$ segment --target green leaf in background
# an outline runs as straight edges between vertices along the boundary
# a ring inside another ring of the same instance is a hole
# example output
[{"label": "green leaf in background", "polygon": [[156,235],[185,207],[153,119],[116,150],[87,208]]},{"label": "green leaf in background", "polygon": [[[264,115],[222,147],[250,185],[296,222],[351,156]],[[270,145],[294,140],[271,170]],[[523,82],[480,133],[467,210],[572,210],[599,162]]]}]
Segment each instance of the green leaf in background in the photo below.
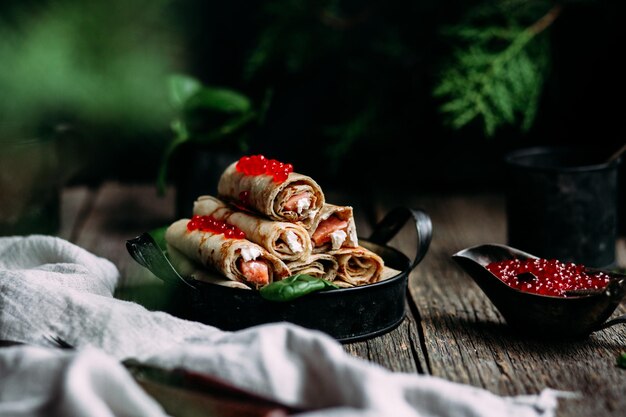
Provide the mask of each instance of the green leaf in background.
[{"label": "green leaf in background", "polygon": [[191,76],[183,74],[173,74],[168,77],[169,97],[171,103],[176,110],[181,111],[185,106],[190,97],[199,92],[202,88],[201,82],[197,79]]},{"label": "green leaf in background", "polygon": [[226,113],[230,114],[243,113],[247,112],[251,110],[251,102],[247,97],[233,90],[221,88],[202,87],[186,101],[185,107],[188,109],[200,108],[206,110]]},{"label": "green leaf in background", "polygon": [[305,274],[297,274],[279,281],[276,281],[263,287],[259,291],[261,296],[266,299],[272,301],[283,302],[292,300],[313,292],[334,288],[339,288],[338,286],[326,280]]},{"label": "green leaf in background", "polygon": [[166,231],[168,226],[163,226],[152,230],[148,232],[152,237],[157,245],[164,251],[166,250],[166,246],[165,233]]},{"label": "green leaf in background", "polygon": [[[171,74],[168,80],[168,90],[170,103],[177,113],[170,125],[173,133],[172,139],[165,148],[159,168],[156,181],[158,195],[164,195],[167,183],[169,162],[177,149],[184,143],[190,141],[197,143],[207,144],[228,139],[232,136],[233,142],[241,146],[242,137],[234,137],[255,120],[259,122],[261,115],[253,107],[251,100],[240,92],[230,89],[203,85],[200,80],[185,74]],[[267,110],[262,107],[262,111]]]},{"label": "green leaf in background", "polygon": [[617,366],[626,369],[626,352],[622,352],[617,358]]},{"label": "green leaf in background", "polygon": [[170,24],[167,14],[168,0],[140,0],[133,2],[113,0],[107,2],[71,0],[38,2],[37,7],[25,7],[9,21],[0,16],[0,103],[0,135],[7,137],[35,135],[46,126],[69,122],[75,125],[92,129],[85,137],[91,140],[98,129],[113,126],[118,135],[99,140],[124,141],[140,132],[145,136],[165,127],[173,115],[165,90],[156,86],[161,85],[177,63],[175,48],[179,34]]}]

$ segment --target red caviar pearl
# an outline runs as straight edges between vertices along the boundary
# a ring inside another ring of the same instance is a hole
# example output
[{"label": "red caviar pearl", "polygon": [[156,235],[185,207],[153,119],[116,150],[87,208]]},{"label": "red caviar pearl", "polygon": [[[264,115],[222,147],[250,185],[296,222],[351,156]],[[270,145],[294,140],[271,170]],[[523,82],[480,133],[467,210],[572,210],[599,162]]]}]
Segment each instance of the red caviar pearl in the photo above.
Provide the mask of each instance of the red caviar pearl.
[{"label": "red caviar pearl", "polygon": [[249,198],[250,192],[248,191],[241,191],[239,195],[239,199],[243,205],[249,205]]},{"label": "red caviar pearl", "polygon": [[242,239],[246,237],[245,233],[235,226],[222,221],[210,216],[204,216],[194,215],[191,220],[187,224],[187,229],[190,231],[197,230],[205,232],[209,232],[215,234],[224,234],[225,237],[230,238]]},{"label": "red caviar pearl", "polygon": [[285,172],[276,172],[278,173],[274,173],[273,176],[275,182],[283,182],[287,179],[289,174]]},{"label": "red caviar pearl", "polygon": [[284,182],[288,177],[289,173],[293,172],[293,165],[284,163],[274,159],[268,159],[263,155],[253,155],[249,156],[245,156],[240,158],[236,165],[236,170],[246,175],[267,175],[272,176],[275,182]]},{"label": "red caviar pearl", "polygon": [[[571,263],[564,263],[554,259],[538,259],[521,260],[517,259],[489,263],[486,268],[506,284],[521,291],[553,296],[565,296],[566,291],[590,289],[601,289],[607,286],[609,281],[609,276],[603,272],[588,273],[583,265]],[[532,273],[537,278],[531,279],[519,279],[518,275],[524,273]]]}]

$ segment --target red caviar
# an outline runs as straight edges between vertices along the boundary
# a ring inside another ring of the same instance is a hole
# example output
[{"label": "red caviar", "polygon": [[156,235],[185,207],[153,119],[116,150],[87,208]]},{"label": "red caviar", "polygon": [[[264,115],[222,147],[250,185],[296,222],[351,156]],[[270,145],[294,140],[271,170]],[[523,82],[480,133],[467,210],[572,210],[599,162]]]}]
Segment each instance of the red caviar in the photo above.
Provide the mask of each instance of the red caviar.
[{"label": "red caviar", "polygon": [[246,175],[250,175],[254,176],[259,175],[268,175],[272,176],[275,182],[284,182],[293,170],[293,165],[288,163],[286,164],[274,159],[269,159],[262,155],[253,155],[249,156],[244,156],[240,158],[236,165],[236,170]]},{"label": "red caviar", "polygon": [[609,281],[609,276],[602,272],[587,272],[584,265],[572,263],[566,263],[553,259],[546,259],[541,258],[528,260],[513,259],[489,263],[486,268],[506,284],[513,288],[526,292],[552,296],[567,296],[566,291],[597,289],[601,289],[607,286]]},{"label": "red caviar", "polygon": [[227,238],[242,239],[246,237],[245,233],[235,226],[217,219],[212,216],[206,216],[194,215],[191,220],[187,224],[187,228],[189,231],[198,230],[208,232],[215,234],[222,234]]},{"label": "red caviar", "polygon": [[239,199],[242,204],[247,205],[249,204],[249,198],[250,192],[248,191],[241,191],[239,194]]}]

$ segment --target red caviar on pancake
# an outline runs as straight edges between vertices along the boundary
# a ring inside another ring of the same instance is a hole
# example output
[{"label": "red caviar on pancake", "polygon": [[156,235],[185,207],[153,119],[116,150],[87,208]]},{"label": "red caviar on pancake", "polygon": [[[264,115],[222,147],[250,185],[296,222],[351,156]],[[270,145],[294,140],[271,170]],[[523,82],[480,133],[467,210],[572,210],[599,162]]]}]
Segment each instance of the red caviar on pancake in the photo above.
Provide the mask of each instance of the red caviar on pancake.
[{"label": "red caviar on pancake", "polygon": [[274,181],[280,183],[285,181],[293,170],[293,165],[288,163],[284,163],[274,159],[269,159],[262,155],[253,155],[249,156],[244,156],[240,158],[236,165],[236,170],[246,175],[256,176],[257,175],[268,175],[272,176]]},{"label": "red caviar on pancake", "polygon": [[214,233],[215,234],[223,234],[226,238],[243,239],[246,237],[245,233],[240,229],[235,226],[222,221],[218,220],[212,216],[206,216],[194,215],[188,223],[186,228],[190,231],[197,230]]}]

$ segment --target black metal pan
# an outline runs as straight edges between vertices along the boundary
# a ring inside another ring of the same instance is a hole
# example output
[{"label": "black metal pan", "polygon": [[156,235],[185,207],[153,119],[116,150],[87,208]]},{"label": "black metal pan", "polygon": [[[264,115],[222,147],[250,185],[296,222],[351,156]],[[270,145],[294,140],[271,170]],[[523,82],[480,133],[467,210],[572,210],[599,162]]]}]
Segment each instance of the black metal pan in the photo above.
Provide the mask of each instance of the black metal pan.
[{"label": "black metal pan", "polygon": [[[409,275],[427,253],[432,236],[432,223],[427,213],[422,210],[399,207],[388,213],[374,228],[372,235],[367,239],[358,239],[361,245],[379,254],[387,266],[399,271],[396,275],[377,283],[357,287],[326,290],[305,295],[294,300],[282,302],[270,301],[260,296],[259,291],[231,288],[181,277],[173,271],[164,271],[163,264],[168,260],[145,256],[144,250],[149,235],[145,234],[127,241],[127,249],[135,260],[166,282],[172,283],[172,289],[179,292],[178,298],[181,302],[176,314],[184,318],[201,322],[226,330],[238,330],[261,324],[285,321],[325,332],[341,342],[351,342],[371,338],[388,332],[398,326],[405,317],[406,293]],[[416,230],[416,252],[412,259],[387,244],[407,224],[410,219]]]}]

